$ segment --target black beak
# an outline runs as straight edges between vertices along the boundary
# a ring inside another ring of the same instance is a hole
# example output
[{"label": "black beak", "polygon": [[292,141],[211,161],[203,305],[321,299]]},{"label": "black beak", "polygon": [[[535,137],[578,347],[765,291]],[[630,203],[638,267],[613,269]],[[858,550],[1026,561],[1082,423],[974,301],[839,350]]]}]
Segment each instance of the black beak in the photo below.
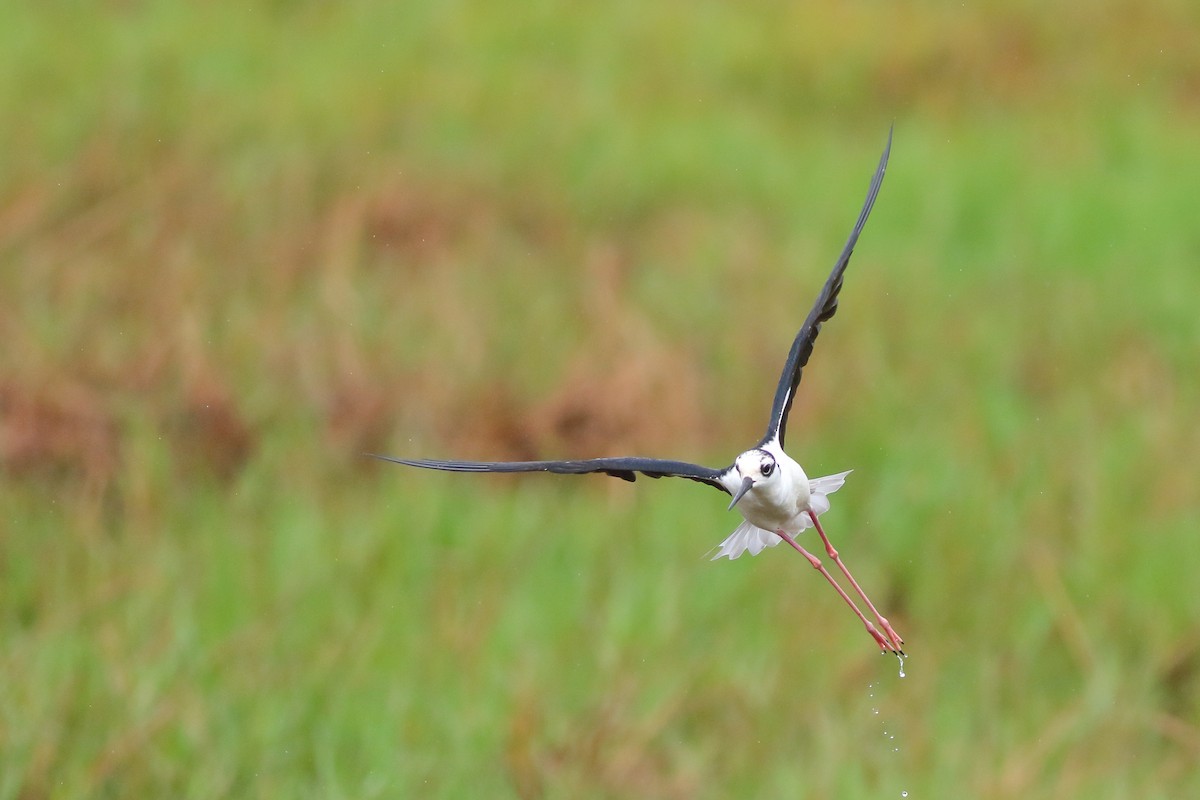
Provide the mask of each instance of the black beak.
[{"label": "black beak", "polygon": [[741,486],[735,494],[727,510],[732,510],[742,498],[754,485],[754,480],[749,477],[745,477]]}]

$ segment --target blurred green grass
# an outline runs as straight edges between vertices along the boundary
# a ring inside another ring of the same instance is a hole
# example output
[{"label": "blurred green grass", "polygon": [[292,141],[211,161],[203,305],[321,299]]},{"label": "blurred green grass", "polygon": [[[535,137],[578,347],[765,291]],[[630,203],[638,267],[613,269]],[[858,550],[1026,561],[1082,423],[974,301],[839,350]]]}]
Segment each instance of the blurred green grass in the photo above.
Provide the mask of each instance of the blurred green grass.
[{"label": "blurred green grass", "polygon": [[[0,37],[0,203],[0,656],[0,797],[143,796],[417,796],[1182,797],[1200,790],[1200,596],[1195,592],[1200,322],[1196,322],[1200,105],[1195,9],[1185,2],[1107,2],[1077,13],[1016,2],[973,8],[619,3],[588,11],[551,4],[355,4],[31,6],[11,10]],[[702,555],[736,524],[715,495],[681,482],[485,480],[376,468],[362,450],[504,458],[647,452],[723,464],[760,433],[779,365],[856,212],[888,124],[897,135],[889,176],[797,401],[789,448],[813,475],[854,467],[827,526],[846,559],[908,640],[913,656],[903,681],[819,580],[784,552],[712,565]]]}]

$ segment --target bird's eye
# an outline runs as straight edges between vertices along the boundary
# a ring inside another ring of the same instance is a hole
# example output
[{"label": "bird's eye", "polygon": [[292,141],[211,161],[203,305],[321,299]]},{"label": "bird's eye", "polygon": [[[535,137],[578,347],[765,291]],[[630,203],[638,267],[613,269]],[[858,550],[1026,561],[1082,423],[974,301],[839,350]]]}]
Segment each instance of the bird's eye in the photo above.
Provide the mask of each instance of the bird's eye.
[{"label": "bird's eye", "polygon": [[775,466],[774,462],[767,461],[762,463],[761,468],[761,472],[764,477],[769,477],[772,473]]}]

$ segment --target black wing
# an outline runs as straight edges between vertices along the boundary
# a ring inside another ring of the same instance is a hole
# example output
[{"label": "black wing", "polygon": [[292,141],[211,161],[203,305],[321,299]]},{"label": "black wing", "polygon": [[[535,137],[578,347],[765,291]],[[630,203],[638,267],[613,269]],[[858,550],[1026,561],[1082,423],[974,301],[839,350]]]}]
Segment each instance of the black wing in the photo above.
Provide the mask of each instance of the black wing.
[{"label": "black wing", "polygon": [[384,461],[421,468],[446,471],[477,473],[483,472],[498,473],[533,472],[541,471],[559,474],[578,474],[601,473],[633,482],[639,472],[650,478],[679,477],[704,483],[728,493],[726,488],[718,478],[729,469],[722,470],[680,461],[635,457],[618,457],[581,460],[509,462],[484,462],[414,459],[404,459],[372,454],[368,454]]},{"label": "black wing", "polygon": [[787,418],[796,389],[800,381],[803,367],[807,364],[822,323],[832,317],[837,309],[838,295],[842,286],[844,273],[854,248],[875,201],[885,173],[892,141],[892,131],[890,128],[888,139],[856,223],[824,287],[792,345],[775,395],[768,429],[760,447],[774,439],[783,444]]}]

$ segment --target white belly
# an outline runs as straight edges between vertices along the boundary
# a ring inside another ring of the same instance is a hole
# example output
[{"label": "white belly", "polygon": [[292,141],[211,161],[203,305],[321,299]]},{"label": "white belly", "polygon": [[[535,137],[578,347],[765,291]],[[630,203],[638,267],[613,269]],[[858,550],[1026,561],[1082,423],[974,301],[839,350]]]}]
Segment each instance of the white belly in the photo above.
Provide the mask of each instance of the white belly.
[{"label": "white belly", "polygon": [[746,520],[757,527],[773,532],[781,529],[790,534],[796,534],[806,526],[804,522],[811,497],[809,481],[800,468],[793,461],[794,469],[785,469],[785,480],[772,487],[763,487],[765,491],[749,492],[737,506]]}]

